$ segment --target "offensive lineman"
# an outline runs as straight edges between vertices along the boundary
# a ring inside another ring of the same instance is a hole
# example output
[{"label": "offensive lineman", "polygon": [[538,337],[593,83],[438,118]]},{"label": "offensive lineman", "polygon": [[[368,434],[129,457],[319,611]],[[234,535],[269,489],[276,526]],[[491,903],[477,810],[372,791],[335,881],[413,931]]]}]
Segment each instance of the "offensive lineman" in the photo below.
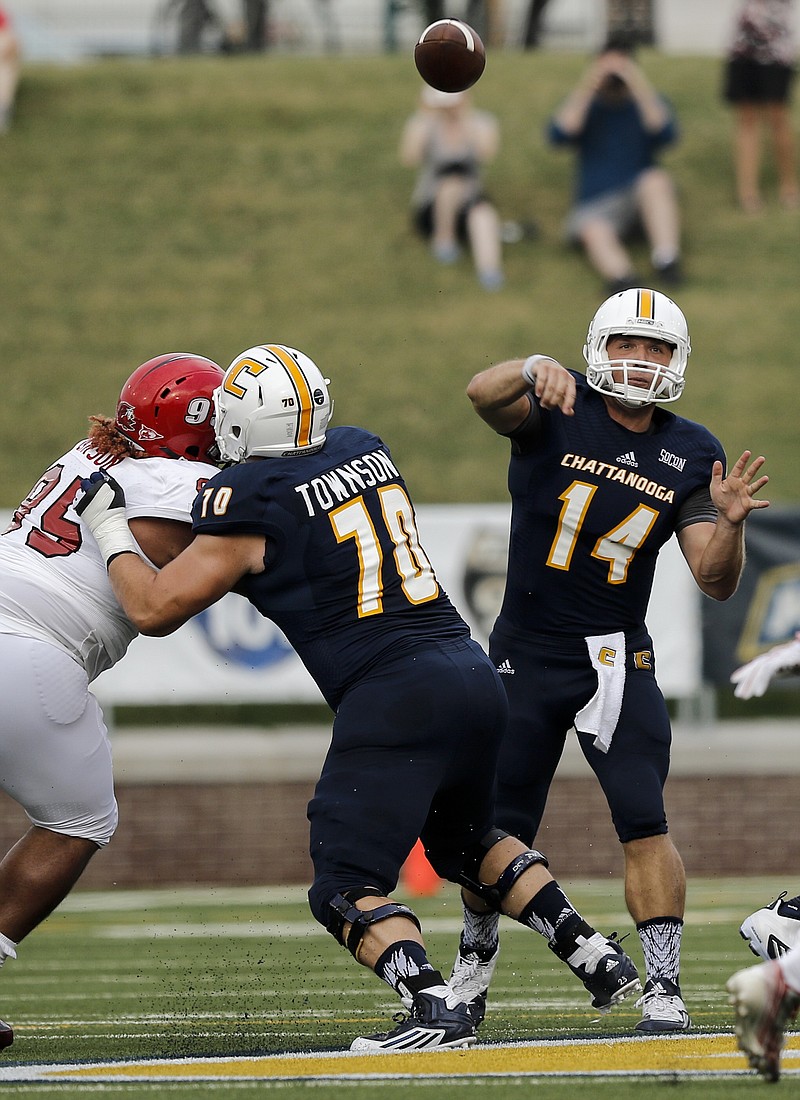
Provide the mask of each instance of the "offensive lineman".
[{"label": "offensive lineman", "polygon": [[[110,744],[103,714],[88,684],[100,673],[120,660],[137,631],[114,597],[97,543],[77,516],[74,503],[82,480],[96,471],[111,469],[126,489],[128,513],[136,547],[160,568],[191,541],[190,511],[197,492],[216,471],[212,394],[222,377],[221,368],[208,359],[188,354],[167,354],[144,363],[125,381],[114,418],[92,416],[89,436],[55,461],[40,477],[0,537],[0,787],[23,807],[32,825],[0,862],[0,964],[16,956],[17,944],[54,910],[76,883],[92,856],[109,842],[117,825]],[[13,1043],[13,1029],[0,1022],[0,1049]]]},{"label": "offensive lineman", "polygon": [[[647,972],[638,1032],[678,1032],[691,1026],[678,981],[685,900],[685,871],[669,835],[662,794],[669,766],[671,732],[666,704],[656,681],[653,649],[644,621],[659,550],[674,533],[700,590],[721,601],[735,592],[743,565],[745,521],[751,510],[769,506],[754,496],[769,480],[758,474],[765,460],[744,452],[725,479],[723,448],[709,431],[662,408],[681,396],[690,345],[685,316],[672,300],[653,290],[638,288],[614,294],[600,306],[590,324],[584,350],[586,377],[541,354],[499,363],[473,377],[467,392],[478,415],[512,443],[508,482],[513,505],[505,597],[490,640],[490,656],[503,675],[511,716],[498,761],[497,825],[533,844],[568,731],[575,724],[581,749],[603,789],[624,854],[626,902],[641,940]],[[465,895],[465,927],[451,980],[457,990],[486,993],[498,948],[497,919],[479,899]]]},{"label": "offensive lineman", "polygon": [[468,885],[493,909],[552,936],[554,949],[590,991],[597,1007],[608,1008],[641,986],[635,968],[621,948],[584,923],[549,874],[545,857],[493,826],[491,798],[496,757],[508,710],[498,674],[441,588],[419,540],[415,512],[404,482],[382,440],[357,427],[327,428],[332,406],[325,380],[312,360],[296,349],[273,344],[250,348],[233,361],[215,398],[217,438],[222,458],[237,464],[215,475],[198,498],[193,513],[195,540],[159,573],[146,566],[131,543],[120,485],[102,473],[85,482],[78,510],[94,532],[107,563],[111,583],[127,614],[144,634],[166,635],[234,587],[281,628],[335,712],[331,746],[308,811],[315,878],[308,896],[314,917],[361,962],[398,993],[411,1015],[387,1034],[355,1039],[350,1049],[367,1052],[466,1047],[475,1042],[479,1009],[457,996],[428,960],[416,914],[391,899],[401,867],[419,836],[439,876]]}]

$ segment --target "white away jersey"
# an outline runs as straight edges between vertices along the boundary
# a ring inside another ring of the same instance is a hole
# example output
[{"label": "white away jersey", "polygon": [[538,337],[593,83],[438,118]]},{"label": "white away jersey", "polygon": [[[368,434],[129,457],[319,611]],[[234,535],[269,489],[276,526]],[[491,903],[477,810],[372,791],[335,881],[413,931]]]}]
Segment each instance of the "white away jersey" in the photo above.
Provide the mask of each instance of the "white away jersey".
[{"label": "white away jersey", "polygon": [[82,479],[99,469],[110,470],[125,492],[127,518],[145,517],[164,518],[190,523],[192,503],[200,487],[218,471],[206,463],[162,458],[116,459],[95,450],[89,440],[82,440],[43,474],[15,512],[8,528],[0,536],[0,633],[25,635],[49,642],[65,651],[85,668],[90,681],[122,657],[137,631],[124,614],[113,593],[102,556],[93,536],[72,507]]}]

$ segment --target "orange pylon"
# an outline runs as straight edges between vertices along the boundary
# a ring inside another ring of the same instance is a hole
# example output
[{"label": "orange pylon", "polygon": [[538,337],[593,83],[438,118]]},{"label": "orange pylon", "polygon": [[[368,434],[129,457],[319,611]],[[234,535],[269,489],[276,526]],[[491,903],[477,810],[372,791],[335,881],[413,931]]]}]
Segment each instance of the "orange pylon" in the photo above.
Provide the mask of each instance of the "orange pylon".
[{"label": "orange pylon", "polygon": [[406,891],[413,896],[431,896],[437,894],[442,881],[429,862],[425,854],[421,839],[417,841],[401,870],[401,882]]}]

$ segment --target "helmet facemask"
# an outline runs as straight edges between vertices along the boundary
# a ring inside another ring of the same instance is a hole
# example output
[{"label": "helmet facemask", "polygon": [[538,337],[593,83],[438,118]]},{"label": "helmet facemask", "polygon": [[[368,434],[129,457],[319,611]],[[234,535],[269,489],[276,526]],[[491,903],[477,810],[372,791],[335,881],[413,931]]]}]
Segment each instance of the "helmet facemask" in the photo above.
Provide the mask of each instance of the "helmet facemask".
[{"label": "helmet facemask", "polygon": [[[664,365],[638,359],[606,359],[597,360],[587,371],[587,381],[591,370],[594,383],[590,381],[592,388],[613,397],[621,404],[629,408],[636,408],[655,403],[666,403],[679,399],[684,386],[684,377],[672,368],[672,364]],[[608,335],[634,335],[628,332]]]}]

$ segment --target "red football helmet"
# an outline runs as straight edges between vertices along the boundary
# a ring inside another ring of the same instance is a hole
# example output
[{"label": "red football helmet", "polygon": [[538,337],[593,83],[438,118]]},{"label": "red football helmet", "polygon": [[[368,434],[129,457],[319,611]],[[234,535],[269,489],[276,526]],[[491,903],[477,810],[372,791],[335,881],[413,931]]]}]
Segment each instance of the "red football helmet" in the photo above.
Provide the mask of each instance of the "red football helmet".
[{"label": "red football helmet", "polygon": [[224,378],[224,372],[217,364],[206,358],[187,353],[173,353],[156,357],[139,366],[130,376],[121,390],[116,412],[115,425],[119,432],[138,449],[150,456],[188,459],[215,462],[219,456],[215,438],[213,394]]}]

